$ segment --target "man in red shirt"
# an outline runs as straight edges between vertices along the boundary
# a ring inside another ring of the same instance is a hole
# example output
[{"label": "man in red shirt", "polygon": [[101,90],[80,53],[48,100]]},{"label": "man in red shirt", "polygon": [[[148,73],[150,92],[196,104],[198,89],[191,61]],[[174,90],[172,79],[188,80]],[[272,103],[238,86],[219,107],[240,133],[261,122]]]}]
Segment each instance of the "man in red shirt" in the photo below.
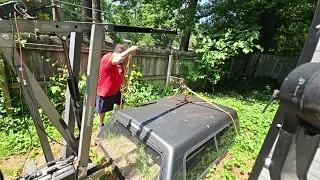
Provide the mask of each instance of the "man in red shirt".
[{"label": "man in red shirt", "polygon": [[104,125],[104,121],[105,113],[109,111],[113,110],[114,104],[120,105],[121,94],[120,89],[122,84],[127,85],[124,76],[123,62],[127,59],[130,54],[134,54],[137,50],[137,46],[133,46],[125,50],[124,45],[118,44],[115,48],[113,54],[111,51],[103,56],[100,61],[100,65],[97,92],[96,107],[100,122],[100,128]]}]

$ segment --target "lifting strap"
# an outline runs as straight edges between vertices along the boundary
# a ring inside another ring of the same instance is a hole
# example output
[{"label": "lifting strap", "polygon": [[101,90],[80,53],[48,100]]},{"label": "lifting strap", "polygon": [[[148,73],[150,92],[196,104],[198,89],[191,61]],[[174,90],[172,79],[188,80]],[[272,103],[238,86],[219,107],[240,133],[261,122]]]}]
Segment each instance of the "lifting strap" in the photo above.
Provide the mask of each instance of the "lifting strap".
[{"label": "lifting strap", "polygon": [[[133,54],[130,54],[128,58],[128,60],[125,71],[124,72],[124,77],[125,79],[128,72],[130,65],[131,59],[132,61]],[[119,109],[122,109],[123,107],[123,102],[122,104],[123,100],[124,92],[125,87],[122,85],[121,90],[121,96]],[[128,78],[127,80],[126,78],[127,84],[128,88],[129,87],[130,81],[129,82],[130,78]]]}]

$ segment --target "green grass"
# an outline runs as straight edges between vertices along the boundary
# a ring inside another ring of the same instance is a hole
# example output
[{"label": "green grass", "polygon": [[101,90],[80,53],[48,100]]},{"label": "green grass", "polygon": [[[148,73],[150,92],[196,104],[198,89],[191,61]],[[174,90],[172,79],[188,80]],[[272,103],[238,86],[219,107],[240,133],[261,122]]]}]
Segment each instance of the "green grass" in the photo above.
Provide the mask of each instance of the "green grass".
[{"label": "green grass", "polygon": [[5,168],[1,169],[2,173],[8,176],[16,176],[18,173],[20,169],[20,167],[7,167],[9,168]]},{"label": "green grass", "polygon": [[240,95],[234,92],[230,92],[223,94],[219,94],[215,96],[206,94],[213,102],[230,107],[236,110],[239,118],[240,128],[240,136],[237,137],[234,145],[229,150],[229,158],[222,161],[221,164],[222,164],[221,168],[216,171],[211,172],[206,176],[209,178],[218,176],[223,179],[245,179],[251,171],[252,167],[260,149],[278,106],[278,102],[268,108],[264,114],[261,114],[262,109],[264,108],[267,102],[268,96],[257,91],[256,92],[244,93],[244,95]]},{"label": "green grass", "polygon": [[[265,82],[259,81],[251,82],[231,82],[217,88],[219,92],[211,93],[204,93],[202,94],[216,103],[227,106],[236,110],[238,114],[240,125],[240,136],[237,137],[234,145],[229,150],[228,158],[223,160],[220,165],[211,169],[216,169],[207,174],[207,178],[230,179],[246,179],[252,168],[256,157],[259,152],[278,105],[277,102],[273,105],[263,114],[260,113],[271,96],[273,88]],[[29,136],[22,119],[15,118],[13,119],[7,118],[2,121],[6,126],[0,133],[0,160],[4,160],[12,155],[23,154],[28,150],[30,144],[29,140]],[[133,82],[132,87],[135,93],[134,95],[130,95],[126,94],[125,98],[127,103],[125,107],[133,106],[174,93],[169,89]],[[41,148],[32,120],[28,117],[27,121],[33,138],[33,150],[30,156],[31,158],[37,155]],[[60,135],[45,118],[45,126],[48,134],[55,139],[61,139]],[[93,123],[93,132],[97,131],[99,124],[99,120],[95,116]],[[95,153],[91,152],[90,154],[93,158],[95,162],[101,161],[101,157],[97,157]],[[8,167],[4,173],[10,174],[14,174],[16,170]],[[60,106],[62,99],[59,99],[54,103]],[[105,122],[110,118],[111,113],[108,113],[105,118]]]}]

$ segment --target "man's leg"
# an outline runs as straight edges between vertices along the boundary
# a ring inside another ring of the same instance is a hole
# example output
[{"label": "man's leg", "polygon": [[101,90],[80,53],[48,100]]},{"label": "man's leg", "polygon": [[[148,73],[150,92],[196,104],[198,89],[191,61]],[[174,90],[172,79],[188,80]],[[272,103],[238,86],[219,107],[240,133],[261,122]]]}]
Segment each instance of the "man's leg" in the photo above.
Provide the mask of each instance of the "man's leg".
[{"label": "man's leg", "polygon": [[[120,108],[121,96],[121,91],[120,91],[114,96],[115,100],[114,99],[116,106],[117,104],[117,110],[121,109]],[[124,99],[122,99],[122,109],[124,104]]]},{"label": "man's leg", "polygon": [[105,113],[99,113],[98,116],[100,121],[100,125],[101,127],[104,126],[104,121]]},{"label": "man's leg", "polygon": [[112,110],[113,110],[113,106],[114,102],[113,100],[113,96],[104,97],[100,96],[97,96],[96,104],[97,110],[98,115],[100,123],[100,129],[103,125],[104,127],[104,123],[105,113]]},{"label": "man's leg", "polygon": [[98,116],[99,118],[100,124],[99,128],[100,127],[104,126],[104,120],[105,114],[104,105],[105,101],[104,101],[103,97],[99,96],[97,96],[96,101],[96,107]]}]

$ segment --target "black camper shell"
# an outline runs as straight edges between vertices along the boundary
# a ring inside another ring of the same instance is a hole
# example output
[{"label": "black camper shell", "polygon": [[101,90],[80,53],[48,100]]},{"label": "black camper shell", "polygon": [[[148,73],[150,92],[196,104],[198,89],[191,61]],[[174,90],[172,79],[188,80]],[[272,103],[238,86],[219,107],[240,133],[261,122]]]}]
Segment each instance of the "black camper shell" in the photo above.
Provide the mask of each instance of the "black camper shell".
[{"label": "black camper shell", "polygon": [[[128,108],[116,111],[111,118],[105,128],[99,136],[101,139],[105,139],[107,133],[115,129],[114,122],[124,127],[129,134],[144,143],[150,149],[161,157],[160,168],[156,178],[165,180],[180,179],[196,179],[205,176],[211,166],[219,161],[226,153],[233,142],[236,135],[233,123],[231,119],[228,115],[209,104],[199,99],[194,99],[193,102],[183,102],[183,95],[178,95],[172,98],[163,98],[143,104],[138,107]],[[230,113],[236,122],[237,128],[239,133],[238,117],[235,110],[216,104],[216,105]],[[113,145],[108,145],[104,144],[104,146],[115,146]]]}]

